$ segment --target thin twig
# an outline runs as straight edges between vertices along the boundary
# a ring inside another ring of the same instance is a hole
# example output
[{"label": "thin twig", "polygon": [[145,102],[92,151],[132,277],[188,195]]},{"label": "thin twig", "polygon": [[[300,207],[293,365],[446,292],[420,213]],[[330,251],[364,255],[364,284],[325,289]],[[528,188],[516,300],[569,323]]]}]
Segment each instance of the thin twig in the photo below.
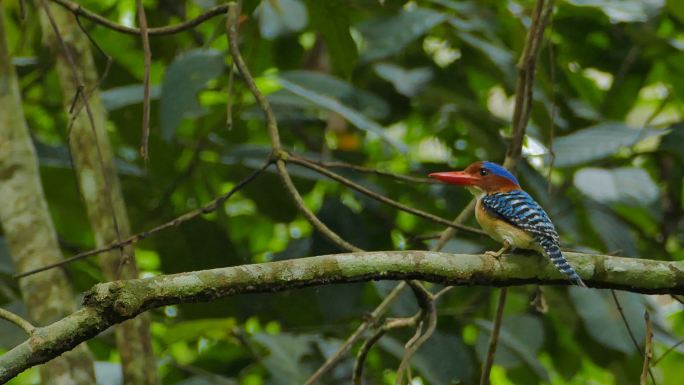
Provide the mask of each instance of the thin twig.
[{"label": "thin twig", "polygon": [[420,320],[422,313],[417,313],[419,314],[407,318],[387,319],[383,325],[375,330],[375,332],[361,345],[353,368],[352,381],[353,385],[362,385],[362,380],[365,361],[368,354],[375,343],[390,330],[401,328],[415,327]]},{"label": "thin twig", "polygon": [[116,242],[104,247],[80,253],[57,263],[45,266],[15,275],[14,278],[18,279],[57,267],[62,266],[87,257],[125,247],[139,242],[154,234],[172,227],[176,227],[184,223],[201,215],[212,212],[222,205],[225,201],[252,181],[268,167],[272,163],[271,159],[260,168],[254,171],[235,185],[230,191],[201,207],[186,213],[163,224],[156,226],[149,230],[131,236],[119,242]]},{"label": "thin twig", "polygon": [[144,88],[143,107],[142,130],[142,137],[140,149],[140,153],[146,165],[149,160],[148,141],[149,143],[150,119],[150,79],[151,63],[152,57],[149,39],[147,20],[142,0],[136,0],[136,4],[140,29],[140,34],[142,42],[144,61],[144,79],[143,84]]},{"label": "thin twig", "polygon": [[328,358],[323,365],[318,368],[307,380],[303,385],[310,385],[314,384],[325,374],[333,368],[350,349],[354,343],[360,339],[366,331],[372,325],[389,310],[389,308],[406,286],[406,281],[401,281],[393,289],[383,300],[344,342],[333,355]]},{"label": "thin twig", "polygon": [[651,366],[655,366],[667,355],[673,351],[678,347],[683,344],[684,344],[684,338],[673,345],[664,352],[661,356],[654,360]]},{"label": "thin twig", "polygon": [[410,183],[419,183],[436,184],[440,182],[434,179],[426,178],[416,177],[394,173],[369,167],[362,166],[340,161],[329,161],[325,162],[321,161],[316,161],[308,158],[304,158],[308,161],[324,168],[344,168],[353,170],[359,172],[373,174],[380,176],[387,177]]},{"label": "thin twig", "polygon": [[[531,24],[527,36],[525,45],[517,66],[518,70],[518,77],[516,87],[516,95],[512,126],[513,132],[512,139],[508,145],[504,166],[513,171],[521,156],[524,137],[531,113],[533,97],[533,89],[536,64],[543,39],[546,26],[553,11],[554,4],[552,0],[545,6],[545,0],[538,0],[532,15]],[[493,365],[507,296],[507,288],[502,288],[499,293],[496,315],[485,359],[483,363],[480,381],[480,385],[489,385],[491,369]]]},{"label": "thin twig", "polygon": [[480,385],[488,385],[490,382],[490,373],[493,365],[498,342],[501,327],[508,289],[504,287],[500,289],[495,318],[494,320],[492,332],[490,337],[486,356],[482,366],[482,371],[480,381]]},{"label": "thin twig", "polygon": [[684,305],[684,300],[683,300],[675,295],[671,295],[671,299],[672,298],[676,301],[683,305]]},{"label": "thin twig", "polygon": [[379,328],[367,339],[363,343],[360,348],[356,358],[352,373],[352,385],[362,385],[363,373],[366,358],[368,354],[373,346],[388,330],[384,325]]},{"label": "thin twig", "polygon": [[21,0],[19,1],[20,11],[20,20],[23,24],[27,19],[27,14],[25,0]]},{"label": "thin twig", "polygon": [[[233,116],[233,89],[235,73],[234,58],[230,64],[229,69],[229,73],[227,89],[226,95],[227,99],[226,104],[226,127],[230,130],[232,129],[233,121],[232,114]],[[226,36],[230,41],[230,35],[231,21],[227,16],[225,25],[226,31]],[[235,35],[238,36],[239,34],[239,23],[234,27],[236,28]],[[238,3],[238,10],[241,6],[241,3]],[[230,54],[230,46],[228,49]]]},{"label": "thin twig", "polygon": [[432,296],[433,301],[437,301],[439,299],[453,288],[453,286],[446,286],[438,291],[434,294]]},{"label": "thin twig", "polygon": [[[100,15],[83,7],[77,3],[67,0],[49,0],[63,7],[77,16],[80,16],[109,29],[126,34],[133,35],[140,35],[141,31],[139,28],[125,26],[111,21]],[[227,4],[222,4],[212,8],[193,19],[174,25],[165,26],[161,27],[149,28],[147,33],[151,36],[169,35],[185,31],[193,28],[212,18],[226,13],[228,6]]]},{"label": "thin twig", "polygon": [[427,319],[427,326],[424,332],[421,332],[421,327],[417,328],[416,333],[412,339],[407,342],[404,355],[397,370],[397,376],[395,381],[395,385],[402,385],[404,373],[410,369],[410,363],[413,356],[417,351],[432,335],[436,329],[437,323],[437,314],[435,305],[431,293],[425,289],[422,285],[416,284],[417,282],[409,280],[409,284],[413,291],[417,299],[422,312]]},{"label": "thin twig", "polygon": [[516,87],[515,105],[514,109],[512,125],[513,129],[511,141],[509,143],[504,164],[506,168],[513,169],[521,155],[524,137],[527,125],[530,117],[533,98],[533,91],[534,77],[538,55],[544,35],[544,31],[553,10],[553,0],[550,0],[545,9],[545,0],[538,0],[535,7],[532,17],[531,25],[527,35],[526,42],[522,53],[517,65],[518,71],[518,77]]},{"label": "thin twig", "polygon": [[[323,365],[318,368],[307,380],[303,385],[313,385],[324,375],[335,367],[335,366],[356,342],[362,337],[366,330],[388,311],[392,303],[397,299],[399,295],[406,287],[406,282],[400,282],[385,298],[376,308],[366,320],[359,325],[353,333],[349,335],[342,345],[338,349],[335,353],[328,358]],[[457,228],[449,227],[442,232],[440,239],[431,249],[433,251],[438,251],[442,249],[450,239],[454,237],[457,232]],[[461,224],[471,216],[473,212],[475,200],[472,200],[452,222]]]},{"label": "thin twig", "polygon": [[[456,234],[457,228],[450,226],[440,233],[440,237],[431,249],[433,251],[438,251],[443,249],[447,244]],[[463,224],[473,215],[477,200],[476,198],[472,198],[470,202],[466,205],[453,221],[453,223]]]},{"label": "thin twig", "polygon": [[[650,362],[652,358],[653,354],[652,339],[653,341],[653,329],[652,325],[648,311],[645,311],[644,316],[646,327],[646,331],[644,353],[643,355],[644,359],[642,371],[640,378],[640,385],[647,385],[647,380],[650,370]],[[655,384],[655,380],[653,383]]]},{"label": "thin twig", "polygon": [[284,185],[289,194],[294,201],[300,212],[312,225],[318,231],[343,250],[356,251],[363,251],[362,249],[348,242],[326,226],[313,212],[306,207],[306,205],[291,179],[290,175],[287,171],[285,164],[282,160],[277,160],[276,165]]},{"label": "thin twig", "polygon": [[[235,65],[248,88],[256,100],[265,117],[274,155],[278,172],[285,187],[301,214],[311,223],[313,227],[342,249],[357,251],[362,250],[343,239],[324,224],[306,206],[302,198],[291,179],[283,160],[288,155],[283,151],[279,136],[276,118],[268,101],[256,86],[255,82],[242,57],[239,49],[238,32],[237,28],[239,16],[239,10],[237,4],[229,2],[227,12],[227,27],[230,51]],[[306,384],[312,384],[338,362],[342,355],[346,353],[371,324],[367,319],[342,345],[335,354],[328,359],[307,381]],[[394,299],[402,291],[405,284],[400,283],[385,299],[371,315],[371,319],[377,319],[385,313]]]},{"label": "thin twig", "polygon": [[[551,107],[549,113],[549,142],[548,146],[550,158],[548,174],[547,175],[547,180],[548,192],[551,193],[552,186],[551,177],[556,157],[555,151],[553,149],[555,134],[555,121],[557,113],[556,96],[556,79],[555,56],[554,46],[552,41],[548,43],[549,66],[551,89],[551,96],[550,101]],[[550,34],[553,35],[553,18],[549,18],[549,26]]]},{"label": "thin twig", "polygon": [[251,74],[244,61],[239,49],[239,41],[238,28],[240,12],[238,5],[234,2],[229,2],[227,6],[227,21],[226,19],[228,34],[229,46],[233,61],[248,88],[256,100],[265,117],[267,124],[267,128],[273,149],[277,153],[282,147],[280,141],[276,118],[268,100],[260,91],[257,87]]},{"label": "thin twig", "polygon": [[310,169],[337,181],[342,184],[360,192],[372,198],[395,208],[432,221],[446,226],[455,228],[479,235],[487,235],[484,231],[468,226],[456,223],[426,212],[402,204],[385,196],[372,191],[342,176],[316,164],[311,162],[304,158],[293,155],[286,158],[287,162],[296,164]]},{"label": "thin twig", "polygon": [[0,308],[0,318],[4,319],[16,325],[26,332],[30,337],[35,329],[35,328],[30,322],[15,314],[3,308]]},{"label": "thin twig", "polygon": [[[640,347],[629,323],[625,315],[622,307],[615,290],[611,288],[611,294],[619,314],[627,331],[632,342],[636,350],[643,359],[645,354],[642,352]],[[654,384],[655,384],[655,379],[649,367],[648,372]]]},{"label": "thin twig", "polygon": [[232,128],[233,124],[233,93],[235,72],[233,63],[231,63],[229,67],[229,75],[226,96],[227,96],[226,107],[226,126],[230,132]]},{"label": "thin twig", "polygon": [[286,189],[299,211],[311,224],[314,228],[343,250],[357,251],[363,250],[346,241],[323,223],[306,205],[291,178],[282,158],[287,155],[282,149],[275,115],[267,99],[256,86],[255,82],[240,53],[238,37],[238,26],[240,10],[236,3],[230,1],[227,12],[227,26],[230,50],[233,60],[245,83],[257,102],[264,115],[273,150],[273,155],[277,158],[276,163],[278,173]]},{"label": "thin twig", "polygon": [[[50,6],[45,0],[42,0],[41,4],[61,49],[72,76],[72,80],[77,89],[74,101],[69,109],[71,114],[67,138],[67,142],[71,153],[71,125],[75,124],[77,118],[81,112],[80,108],[77,110],[73,109],[79,96],[83,104],[90,129],[97,156],[97,161],[103,180],[103,187],[100,193],[104,194],[111,218],[116,237],[116,242],[121,242],[122,239],[120,226],[113,200],[112,193],[112,189],[111,174],[107,168],[98,136],[98,128],[96,127],[94,114],[88,101],[105,77],[102,77],[97,81],[94,88],[88,91],[79,71],[79,67],[76,63],[71,51],[64,40],[52,13]],[[128,256],[124,253],[124,249],[120,247],[119,251],[122,263],[126,262]],[[86,34],[89,40],[97,47],[100,52],[104,53],[87,32]],[[108,72],[111,62],[109,62],[105,71]],[[79,28],[83,29],[79,23]]]},{"label": "thin twig", "polygon": [[627,320],[620,302],[616,294],[615,290],[611,290],[611,294],[617,309],[626,328],[626,329],[635,348],[640,354],[643,359],[643,354],[634,334]]}]

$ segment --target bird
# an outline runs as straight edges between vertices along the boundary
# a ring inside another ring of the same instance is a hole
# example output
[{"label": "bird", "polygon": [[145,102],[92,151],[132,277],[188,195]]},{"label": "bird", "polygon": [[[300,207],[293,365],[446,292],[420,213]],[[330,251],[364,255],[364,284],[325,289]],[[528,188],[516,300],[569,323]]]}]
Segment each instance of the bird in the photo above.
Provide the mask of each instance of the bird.
[{"label": "bird", "polygon": [[523,190],[515,176],[501,165],[487,161],[476,161],[462,171],[454,171],[430,173],[428,176],[445,183],[466,186],[477,198],[475,213],[477,222],[488,235],[504,246],[498,251],[485,253],[497,258],[512,248],[517,248],[534,250],[549,258],[556,268],[574,284],[581,287],[586,287],[585,283],[566,259],[561,251],[559,235],[546,212],[528,193]]}]

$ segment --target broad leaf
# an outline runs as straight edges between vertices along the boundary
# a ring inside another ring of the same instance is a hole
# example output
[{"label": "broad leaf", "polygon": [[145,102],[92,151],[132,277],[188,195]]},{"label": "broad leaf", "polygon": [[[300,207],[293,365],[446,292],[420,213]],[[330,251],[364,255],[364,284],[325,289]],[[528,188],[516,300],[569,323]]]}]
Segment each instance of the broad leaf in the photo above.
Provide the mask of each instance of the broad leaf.
[{"label": "broad leaf", "polygon": [[169,345],[179,341],[193,341],[203,337],[218,340],[227,338],[231,335],[231,331],[236,325],[236,321],[231,318],[219,318],[215,319],[209,319],[187,320],[178,324],[169,326],[165,338],[165,342]]},{"label": "broad leaf", "polygon": [[[442,384],[463,383],[469,380],[473,374],[473,360],[468,350],[459,337],[442,332],[437,330],[432,336],[414,355],[411,362],[413,368],[430,384]],[[385,336],[377,344],[400,360],[404,355],[404,345],[392,337]]]},{"label": "broad leaf", "polygon": [[[142,103],[144,98],[144,86],[141,84],[133,84],[109,89],[101,92],[100,95],[103,105],[108,111],[112,111],[130,105]],[[150,96],[151,100],[158,99],[161,93],[161,88],[158,86],[150,86]]]},{"label": "broad leaf", "polygon": [[262,0],[261,4],[256,11],[259,17],[259,29],[262,37],[266,39],[273,39],[279,36],[304,29],[308,23],[308,13],[306,7],[298,0]]},{"label": "broad leaf", "polygon": [[657,14],[664,5],[664,0],[653,0],[649,1],[635,0],[568,0],[567,3],[580,7],[593,7],[603,12],[613,23],[626,22],[644,22],[648,21],[648,17]]},{"label": "broad leaf", "polygon": [[[369,117],[376,119],[381,119],[386,117],[391,112],[388,103],[381,98],[374,94],[354,86],[347,82],[335,77],[318,72],[310,71],[288,71],[279,74],[279,77],[302,87],[321,94],[335,98],[345,105]],[[295,94],[287,90],[283,90],[269,94],[269,99],[274,96],[274,102],[281,104],[291,104],[298,107],[316,106],[316,103]],[[284,99],[285,95],[290,96],[298,100]]]},{"label": "broad leaf", "polygon": [[679,0],[666,0],[666,4],[668,12],[671,14],[681,22],[684,22],[684,2],[683,2]]},{"label": "broad leaf", "polygon": [[647,129],[643,129],[631,128],[621,123],[613,122],[600,124],[580,130],[568,135],[556,138],[553,145],[553,150],[555,154],[555,166],[562,167],[574,166],[591,161],[600,159],[614,154],[620,149],[624,147],[631,146],[643,139],[656,135],[661,135],[666,132]]},{"label": "broad leaf", "polygon": [[[537,358],[536,352],[541,348],[544,338],[544,330],[542,322],[538,318],[528,315],[516,315],[504,318],[499,337],[499,343],[495,357],[495,363],[502,366],[512,368],[524,364],[536,372],[539,377],[548,379],[548,374]],[[486,355],[488,342],[493,326],[491,320],[476,320],[477,325],[488,333],[480,333],[476,345],[476,349],[481,361]]]},{"label": "broad leaf", "polygon": [[350,34],[349,7],[346,1],[342,0],[307,0],[306,2],[311,15],[311,20],[313,27],[316,31],[320,32],[324,39],[330,56],[330,61],[336,72],[346,77],[350,77],[358,58],[358,52],[357,47]]},{"label": "broad leaf", "polygon": [[374,66],[375,72],[381,77],[391,83],[399,93],[408,97],[412,97],[418,94],[429,82],[433,78],[433,73],[431,69],[427,67],[423,67],[414,69],[405,69],[397,65],[389,63],[379,63]]},{"label": "broad leaf", "polygon": [[485,57],[492,61],[502,73],[506,76],[506,80],[512,83],[515,73],[515,59],[512,53],[508,50],[491,42],[470,33],[460,32],[458,35],[463,41],[474,49],[481,51]]},{"label": "broad leaf", "polygon": [[271,334],[259,333],[253,336],[256,341],[268,348],[269,354],[263,359],[263,363],[271,375],[271,379],[270,383],[280,385],[300,384],[305,382],[309,375],[307,372],[302,370],[302,365],[301,360],[303,356],[311,351],[311,347],[318,337],[311,335]]},{"label": "broad leaf", "polygon": [[446,20],[446,16],[439,12],[429,9],[415,7],[409,10],[405,9],[395,16],[365,21],[357,26],[358,30],[363,34],[366,44],[361,54],[361,60],[366,62],[384,58],[393,55],[402,51],[407,45],[426,33],[435,26]]},{"label": "broad leaf", "polygon": [[634,257],[638,255],[637,246],[628,226],[615,215],[611,212],[609,208],[595,203],[591,203],[587,204],[589,221],[596,232],[603,242],[607,252],[617,252],[623,256]]},{"label": "broad leaf", "polygon": [[224,54],[215,50],[209,50],[195,49],[177,57],[169,66],[165,73],[161,91],[161,100],[159,108],[162,137],[168,141],[172,139],[178,126],[184,117],[196,117],[205,113],[205,109],[201,107],[197,100],[197,93],[204,88],[208,81],[220,75],[224,68]]},{"label": "broad leaf", "polygon": [[[570,286],[569,293],[577,311],[582,319],[586,330],[596,341],[607,347],[629,355],[636,354],[636,349],[632,342],[615,303],[609,290],[599,290],[595,289],[589,290]],[[636,341],[640,343],[644,341],[645,331],[643,316],[645,308],[641,295],[617,290],[616,294],[625,315],[635,336]]]},{"label": "broad leaf", "polygon": [[670,132],[665,135],[661,138],[661,142],[659,146],[659,150],[668,152],[675,155],[681,157],[679,158],[684,159],[684,125],[680,124],[676,124],[670,128]]},{"label": "broad leaf", "polygon": [[577,188],[592,199],[602,203],[623,203],[635,205],[647,205],[653,203],[658,197],[659,192],[656,185],[645,170],[641,168],[630,167],[611,169],[588,167],[580,170],[574,175],[574,183]]},{"label": "broad leaf", "polygon": [[397,149],[402,151],[406,151],[406,146],[387,135],[384,127],[357,111],[343,104],[331,97],[316,92],[289,81],[281,77],[279,81],[282,86],[289,91],[310,101],[323,108],[337,113],[343,117],[358,128],[376,135],[380,137]]}]

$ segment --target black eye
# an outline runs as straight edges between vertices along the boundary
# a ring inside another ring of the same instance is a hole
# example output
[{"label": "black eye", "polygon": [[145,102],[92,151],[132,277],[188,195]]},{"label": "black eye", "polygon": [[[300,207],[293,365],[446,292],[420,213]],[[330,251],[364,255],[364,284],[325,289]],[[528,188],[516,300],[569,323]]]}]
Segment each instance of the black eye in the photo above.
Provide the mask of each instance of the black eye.
[{"label": "black eye", "polygon": [[482,168],[481,170],[480,168],[479,174],[482,176],[487,176],[489,173],[486,169]]}]

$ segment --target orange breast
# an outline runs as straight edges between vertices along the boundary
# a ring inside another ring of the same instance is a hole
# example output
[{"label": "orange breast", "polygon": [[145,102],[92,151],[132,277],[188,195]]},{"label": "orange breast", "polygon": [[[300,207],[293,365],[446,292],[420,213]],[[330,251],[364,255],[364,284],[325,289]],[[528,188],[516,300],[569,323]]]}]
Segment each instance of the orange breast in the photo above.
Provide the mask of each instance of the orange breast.
[{"label": "orange breast", "polygon": [[502,243],[507,240],[513,247],[527,249],[536,249],[538,248],[534,239],[530,234],[490,214],[483,206],[480,199],[478,200],[475,212],[477,221],[485,232],[498,242]]}]

